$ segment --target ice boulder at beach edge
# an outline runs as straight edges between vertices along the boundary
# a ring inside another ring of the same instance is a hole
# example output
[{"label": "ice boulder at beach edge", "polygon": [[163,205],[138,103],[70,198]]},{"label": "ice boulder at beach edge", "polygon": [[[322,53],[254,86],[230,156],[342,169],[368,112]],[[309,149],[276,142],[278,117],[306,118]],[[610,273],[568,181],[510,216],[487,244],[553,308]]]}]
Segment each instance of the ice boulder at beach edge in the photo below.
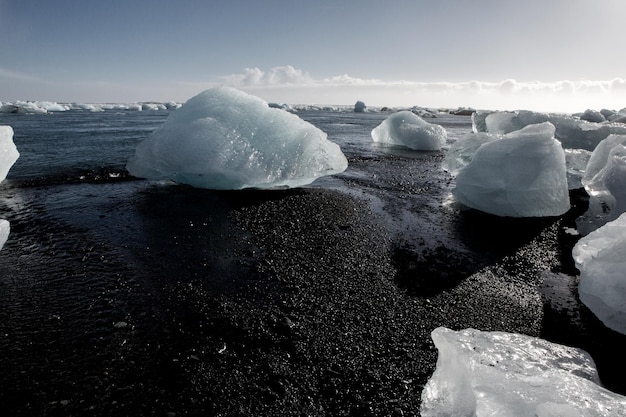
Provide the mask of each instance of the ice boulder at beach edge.
[{"label": "ice boulder at beach edge", "polygon": [[578,231],[584,235],[617,218],[626,211],[626,135],[610,135],[601,141],[590,156],[583,175],[581,181],[590,197],[588,210],[576,221]]},{"label": "ice boulder at beach edge", "polygon": [[405,110],[394,113],[388,117],[371,131],[371,136],[374,142],[384,144],[384,145],[405,147],[413,150],[430,151],[438,150],[446,143],[447,137],[447,131],[441,126],[427,122],[409,110]]},{"label": "ice boulder at beach edge", "polygon": [[555,126],[547,122],[528,126],[505,135],[500,139],[489,141],[478,148],[468,164],[458,172],[453,194],[462,205],[487,213],[503,217],[542,217],[562,215],[570,209],[569,195],[564,151],[559,141],[554,138]]},{"label": "ice boulder at beach edge", "polygon": [[580,281],[578,289],[580,299],[607,327],[626,335],[626,212],[619,217],[580,239],[574,247],[572,253],[576,266],[580,272]]},{"label": "ice boulder at beach edge", "polygon": [[549,342],[545,340],[520,334],[501,332],[486,332],[470,329],[455,331],[440,326],[430,334],[439,353],[435,371],[425,386],[422,394],[421,413],[423,417],[471,416],[480,417],[517,417],[521,416],[556,417],[585,416],[589,417],[626,416],[626,397],[610,391],[601,386],[595,365],[590,355],[582,350]]},{"label": "ice boulder at beach edge", "polygon": [[155,180],[170,180],[200,188],[215,189],[228,189],[297,187],[309,184],[319,177],[340,173],[347,168],[348,162],[338,145],[328,140],[326,133],[295,115],[280,109],[272,108],[259,98],[229,87],[217,87],[203,92],[188,100],[183,106],[171,113],[165,123],[137,146],[135,154],[127,163],[127,169],[133,176]]},{"label": "ice boulder at beach edge", "polygon": [[[19,153],[13,141],[13,129],[9,126],[0,126],[0,182],[2,182],[6,177],[10,169],[19,157]],[[0,219],[0,248],[1,250],[8,238],[10,231],[10,225],[8,221]]]}]

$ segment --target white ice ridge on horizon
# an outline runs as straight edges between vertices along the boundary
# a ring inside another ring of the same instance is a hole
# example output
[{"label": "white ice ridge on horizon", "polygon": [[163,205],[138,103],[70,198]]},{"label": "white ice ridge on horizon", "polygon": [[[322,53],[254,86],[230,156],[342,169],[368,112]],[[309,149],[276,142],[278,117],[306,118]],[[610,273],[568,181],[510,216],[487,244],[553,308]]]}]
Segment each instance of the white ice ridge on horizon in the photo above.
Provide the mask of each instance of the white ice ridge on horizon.
[{"label": "white ice ridge on horizon", "polygon": [[224,189],[298,187],[311,183],[318,177],[340,173],[347,168],[348,162],[338,145],[328,140],[326,133],[295,115],[283,110],[269,107],[263,100],[230,87],[219,87],[204,91],[189,100],[179,109],[171,113],[165,123],[137,146],[134,157],[129,160],[126,168],[134,176],[155,180],[171,180],[201,188]]},{"label": "white ice ridge on horizon", "polygon": [[411,111],[403,110],[392,114],[388,117],[371,131],[371,136],[374,142],[392,146],[399,146],[408,148],[413,150],[430,151],[439,150],[446,143],[447,137],[447,132],[442,126],[429,123],[425,121]]},{"label": "white ice ridge on horizon", "polygon": [[[0,182],[2,182],[6,177],[10,169],[19,157],[19,153],[13,141],[13,137],[14,133],[12,128],[9,126],[0,126]],[[1,250],[8,238],[10,231],[10,226],[8,221],[0,219],[0,248]]]},{"label": "white ice ridge on horizon", "polygon": [[582,350],[557,344],[538,338],[506,332],[487,332],[471,329],[455,331],[440,326],[430,334],[439,354],[435,371],[425,386],[422,394],[421,413],[423,417],[473,416],[480,417],[580,417],[597,417],[626,415],[626,397],[607,390],[600,385],[595,365],[589,354]]},{"label": "white ice ridge on horizon", "polygon": [[150,102],[126,103],[100,103],[96,104],[82,103],[62,103],[46,101],[17,101],[0,103],[0,113],[31,114],[43,114],[70,111],[81,111],[100,112],[108,110],[125,111],[168,110],[173,110],[179,108],[180,104],[173,102],[160,103]]},{"label": "white ice ridge on horizon", "polygon": [[580,272],[580,281],[578,289],[580,299],[606,326],[622,334],[626,334],[626,212],[621,216],[599,228],[579,240],[573,249],[572,253],[576,266]]},{"label": "white ice ridge on horizon", "polygon": [[[500,135],[519,130],[526,126],[540,123],[549,122],[555,126],[555,136],[561,143],[564,148],[582,149],[593,151],[599,142],[611,134],[626,134],[626,124],[615,122],[609,122],[595,123],[572,116],[536,112],[525,110],[518,111],[478,111],[472,115],[473,127],[473,132],[485,132]],[[609,116],[609,120],[617,121],[626,116],[626,108],[617,113],[612,112],[613,116]]]},{"label": "white ice ridge on horizon", "polygon": [[456,199],[465,206],[491,214],[504,217],[534,217],[559,216],[568,211],[570,206],[565,160],[565,155],[560,143],[554,137],[555,128],[550,122],[526,126],[518,131],[511,132],[496,140],[482,135],[468,148],[473,149],[478,146],[469,163],[458,171],[455,187],[452,192]]}]

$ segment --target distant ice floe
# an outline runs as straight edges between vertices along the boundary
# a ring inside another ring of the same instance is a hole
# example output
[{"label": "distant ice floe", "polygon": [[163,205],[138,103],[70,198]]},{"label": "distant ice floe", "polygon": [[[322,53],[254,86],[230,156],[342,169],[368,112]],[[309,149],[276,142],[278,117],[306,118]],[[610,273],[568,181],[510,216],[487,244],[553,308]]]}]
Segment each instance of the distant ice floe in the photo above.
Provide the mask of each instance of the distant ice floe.
[{"label": "distant ice floe", "polygon": [[127,169],[134,176],[156,180],[171,180],[201,188],[224,189],[296,187],[308,184],[319,177],[339,173],[347,168],[348,162],[338,145],[328,140],[326,134],[316,127],[293,114],[280,109],[272,108],[260,99],[233,88],[219,87],[205,91],[190,99],[179,109],[171,113],[165,123],[137,146],[135,154],[128,162]]},{"label": "distant ice floe", "polygon": [[393,113],[371,131],[371,136],[374,142],[392,146],[399,146],[408,148],[413,150],[430,151],[438,150],[446,143],[447,137],[447,133],[445,129],[439,125],[429,123],[410,111],[406,110]]},{"label": "distant ice floe", "polygon": [[126,111],[174,110],[181,105],[174,102],[158,103],[150,102],[128,103],[100,103],[96,104],[84,103],[61,103],[45,101],[18,101],[11,102],[0,102],[0,113],[27,114],[42,114],[71,111],[81,111],[100,112],[109,110]]},{"label": "distant ice floe", "polygon": [[[582,149],[593,151],[599,142],[611,134],[626,134],[626,125],[622,123],[615,123],[607,122],[601,123],[591,122],[572,116],[534,112],[524,110],[515,112],[480,111],[473,114],[473,131],[478,132],[484,132],[503,135],[518,130],[526,126],[550,121],[556,127],[555,136],[562,144],[564,148]],[[612,121],[621,119],[615,115],[626,116],[626,108],[608,119]]]},{"label": "distant ice floe", "polygon": [[[13,129],[9,126],[0,126],[0,182],[2,182],[6,177],[10,169],[19,157],[19,153],[13,141]],[[10,225],[8,221],[0,219],[0,248],[1,250],[8,238],[10,231]]]},{"label": "distant ice floe", "polygon": [[607,223],[579,240],[573,249],[572,253],[576,266],[580,270],[579,298],[607,327],[626,335],[626,213],[622,213],[617,219]]},{"label": "distant ice floe", "polygon": [[424,388],[422,395],[421,412],[422,417],[472,416],[481,417],[518,417],[522,416],[551,417],[558,416],[569,417],[577,416],[596,417],[626,415],[626,397],[607,390],[600,385],[595,365],[591,357],[582,350],[552,343],[538,338],[503,332],[484,332],[472,329],[456,331],[441,327],[432,331],[432,339],[439,352],[436,369]]},{"label": "distant ice floe", "polygon": [[[457,170],[456,185],[452,192],[456,199],[465,206],[502,217],[530,217],[559,216],[568,211],[570,207],[565,160],[565,155],[560,143],[554,137],[555,126],[548,122],[527,126],[522,129],[506,134],[501,139],[493,140],[490,136],[480,135],[464,148],[467,152],[456,148],[448,165]],[[464,159],[471,159],[462,169],[457,169]],[[471,157],[466,156],[477,147]]]},{"label": "distant ice floe", "polygon": [[[472,114],[472,129],[474,133],[464,136],[451,145],[442,164],[443,168],[454,175],[461,175],[461,184],[467,174],[463,172],[470,164],[478,150],[484,146],[488,147],[503,146],[486,143],[496,142],[528,127],[548,123],[554,126],[554,137],[564,150],[566,175],[568,190],[584,187],[592,197],[588,213],[579,220],[579,229],[584,234],[615,218],[622,212],[626,210],[624,198],[616,196],[626,194],[626,187],[622,186],[624,179],[616,179],[621,173],[624,159],[620,150],[616,149],[607,163],[608,150],[592,159],[593,152],[597,154],[607,147],[599,145],[609,138],[613,141],[626,135],[626,124],[622,123],[626,116],[626,108],[617,112],[604,109],[600,111],[589,110],[576,115],[567,115],[543,113],[524,110],[516,111],[477,111]],[[520,187],[513,175],[526,175],[530,173],[524,170],[514,171],[509,166],[507,179],[492,177],[488,186],[480,187],[479,182],[475,181],[474,197],[483,194],[483,203],[488,199],[506,198],[511,199]],[[494,185],[504,190],[499,197],[492,195]],[[602,174],[598,174],[597,159],[601,159],[600,169],[607,165]],[[528,183],[529,189],[537,190],[537,184]],[[483,161],[481,165],[490,164],[495,168],[496,163]],[[500,211],[496,208],[486,212],[496,214]],[[461,195],[463,187],[459,190],[457,177],[457,194]],[[471,205],[466,200],[464,204],[476,208],[476,204]],[[524,203],[533,204],[532,197]],[[552,186],[561,186],[560,180]],[[591,177],[598,175],[592,183]]]}]

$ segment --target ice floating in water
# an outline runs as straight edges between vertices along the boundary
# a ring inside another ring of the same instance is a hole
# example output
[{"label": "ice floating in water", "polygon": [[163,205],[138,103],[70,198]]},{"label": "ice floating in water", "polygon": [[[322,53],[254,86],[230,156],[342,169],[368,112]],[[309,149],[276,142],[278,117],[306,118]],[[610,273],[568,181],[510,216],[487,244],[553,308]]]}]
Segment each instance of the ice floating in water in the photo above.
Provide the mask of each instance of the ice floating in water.
[{"label": "ice floating in water", "polygon": [[[13,141],[13,129],[9,126],[0,126],[0,183],[7,177],[8,172],[19,156],[19,153]],[[10,226],[8,221],[0,219],[0,250],[3,247],[10,233]]]},{"label": "ice floating in water", "polygon": [[582,302],[608,327],[626,335],[626,212],[618,218],[604,225],[578,241],[572,252],[575,263],[580,272],[579,295]]},{"label": "ice floating in water", "polygon": [[330,142],[324,132],[293,114],[280,109],[270,108],[263,100],[232,88],[220,87],[205,91],[187,101],[182,107],[171,114],[163,125],[137,146],[135,156],[128,161],[127,168],[132,175],[155,180],[167,179],[201,188],[224,189],[296,187],[308,184],[319,177],[343,172],[347,167],[347,160],[337,144]]},{"label": "ice floating in water", "polygon": [[468,329],[457,332],[441,327],[432,331],[432,339],[439,352],[436,370],[424,388],[422,395],[421,416],[426,417],[471,416],[482,417],[500,417],[611,416],[626,415],[626,397],[611,392],[600,386],[594,362],[588,354],[582,350],[556,344],[537,338],[505,332],[484,332]]},{"label": "ice floating in water", "polygon": [[10,169],[19,157],[19,153],[13,141],[13,129],[9,126],[0,126],[0,182],[5,179]]},{"label": "ice floating in water", "polygon": [[597,123],[579,119],[571,116],[551,114],[528,111],[504,112],[483,111],[472,114],[473,130],[477,132],[487,132],[495,134],[506,134],[520,129],[529,125],[550,122],[556,127],[555,136],[562,144],[563,148],[585,149],[592,152],[599,142],[611,134],[626,134],[626,125],[619,123]]},{"label": "ice floating in water", "polygon": [[3,219],[0,219],[0,251],[8,239],[10,232],[10,226],[9,222]]},{"label": "ice floating in water", "polygon": [[537,217],[562,215],[570,209],[564,152],[560,144],[554,137],[554,126],[548,123],[527,126],[521,130],[507,134],[501,139],[488,142],[480,146],[467,166],[460,170],[456,179],[456,186],[453,193],[457,200],[464,205],[488,213],[505,217]]},{"label": "ice floating in water", "polygon": [[416,150],[431,151],[438,150],[446,143],[447,133],[445,129],[441,126],[429,123],[410,111],[400,111],[391,115],[371,131],[371,136],[375,142],[393,146],[401,146]]},{"label": "ice floating in water", "polygon": [[146,102],[138,103],[98,104],[80,103],[61,103],[45,101],[17,101],[13,102],[0,102],[0,113],[29,114],[44,114],[57,112],[74,111],[83,111],[100,112],[108,110],[123,111],[162,110],[168,109],[172,110],[181,106],[175,102],[159,103]]}]

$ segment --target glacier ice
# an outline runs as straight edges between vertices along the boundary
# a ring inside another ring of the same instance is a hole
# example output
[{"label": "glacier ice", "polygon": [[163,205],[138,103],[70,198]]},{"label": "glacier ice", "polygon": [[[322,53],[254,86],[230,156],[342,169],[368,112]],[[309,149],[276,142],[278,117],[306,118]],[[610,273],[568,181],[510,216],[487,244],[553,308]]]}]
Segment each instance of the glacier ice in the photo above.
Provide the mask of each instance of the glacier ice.
[{"label": "glacier ice", "polygon": [[576,221],[579,232],[585,235],[601,226],[607,222],[616,219],[621,213],[626,212],[626,135],[610,135],[605,139],[601,141],[591,155],[581,181],[590,198],[588,210]]},{"label": "glacier ice", "polygon": [[593,360],[585,351],[549,342],[545,340],[519,334],[500,332],[484,332],[472,329],[456,331],[441,327],[434,330],[431,335],[439,354],[435,371],[425,386],[422,394],[421,413],[423,417],[465,416],[488,417],[516,417],[583,416],[592,417],[626,415],[626,397],[607,390],[601,386]]},{"label": "glacier ice", "polygon": [[357,101],[355,104],[354,108],[354,112],[365,112],[367,108],[364,102],[362,101]]},{"label": "glacier ice", "polygon": [[19,157],[19,153],[13,141],[13,137],[14,133],[12,128],[9,126],[0,126],[0,182],[5,179],[10,169]]},{"label": "glacier ice", "polygon": [[568,148],[564,149],[566,160],[568,187],[571,190],[583,188],[582,179],[585,173],[587,165],[592,153],[589,151],[582,149],[572,149]]},{"label": "glacier ice", "polygon": [[0,219],[0,251],[8,239],[10,232],[10,225],[8,221],[3,219]]},{"label": "glacier ice", "polygon": [[477,132],[475,133],[469,133],[463,136],[451,145],[446,154],[442,163],[442,168],[454,175],[455,175],[471,161],[476,151],[484,144],[500,138],[498,136],[482,132]]},{"label": "glacier ice", "polygon": [[134,176],[156,180],[171,180],[201,188],[224,189],[296,187],[308,184],[322,176],[340,173],[347,168],[348,162],[338,145],[328,140],[324,132],[293,114],[279,109],[271,108],[260,99],[230,87],[217,87],[205,91],[188,100],[182,107],[171,113],[165,123],[137,146],[135,154],[127,163],[127,169]]},{"label": "glacier ice", "polygon": [[44,101],[23,101],[19,100],[12,102],[0,102],[0,113],[29,114],[43,114],[70,111],[83,111],[100,112],[108,110],[123,111],[162,110],[173,110],[181,106],[177,103],[173,102],[159,103],[149,102],[131,103],[101,104],[79,103],[63,103]]},{"label": "glacier ice", "polygon": [[[600,142],[593,151],[586,167],[582,180],[583,185],[588,185],[592,183],[594,178],[606,165],[609,159],[609,154],[612,148],[618,145],[626,145],[626,135],[610,135]],[[593,189],[589,189],[590,194],[594,194]]]},{"label": "glacier ice", "polygon": [[[10,169],[19,157],[19,153],[13,141],[13,129],[9,126],[0,126],[0,182],[2,182],[6,177]],[[0,219],[0,250],[3,247],[10,233],[10,225],[8,221]]]},{"label": "glacier ice", "polygon": [[526,126],[520,130],[504,135],[501,139],[488,142],[479,147],[468,164],[457,173],[456,186],[452,192],[458,201],[464,205],[484,212],[504,217],[538,217],[562,215],[569,210],[570,206],[565,161],[565,155],[560,143],[554,137],[555,128],[550,122]]},{"label": "glacier ice", "polygon": [[579,240],[573,249],[572,253],[576,266],[580,272],[580,281],[578,289],[580,299],[607,327],[626,335],[626,212],[616,219],[607,223]]},{"label": "glacier ice", "polygon": [[401,146],[416,150],[431,151],[438,150],[446,143],[447,137],[447,132],[442,126],[429,123],[410,111],[404,110],[392,114],[371,131],[371,136],[375,142],[387,145],[396,146]]},{"label": "glacier ice", "polygon": [[520,129],[526,126],[550,121],[555,127],[555,136],[562,144],[564,148],[586,149],[592,152],[599,142],[611,134],[626,134],[626,125],[619,123],[596,123],[565,115],[541,113],[523,110],[524,111],[478,111],[472,117],[474,132],[487,132],[497,134],[506,134]]},{"label": "glacier ice", "polygon": [[606,121],[606,119],[604,115],[599,111],[598,111],[591,109],[587,109],[581,116],[580,114],[580,119],[583,120],[590,122],[600,123]]}]

